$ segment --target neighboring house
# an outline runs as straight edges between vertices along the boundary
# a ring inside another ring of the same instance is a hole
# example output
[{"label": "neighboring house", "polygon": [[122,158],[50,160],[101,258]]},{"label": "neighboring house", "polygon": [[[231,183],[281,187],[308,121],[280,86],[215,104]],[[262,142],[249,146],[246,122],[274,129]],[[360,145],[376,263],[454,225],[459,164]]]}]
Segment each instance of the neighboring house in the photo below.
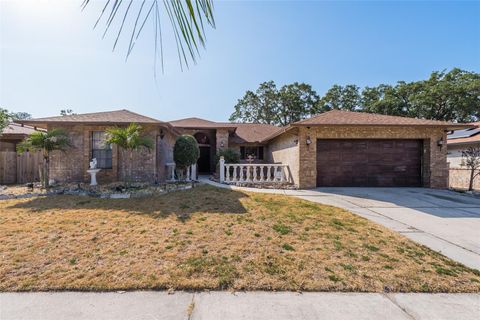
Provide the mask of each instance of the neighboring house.
[{"label": "neighboring house", "polygon": [[9,123],[0,134],[0,184],[14,184],[30,182],[39,180],[39,173],[38,168],[42,160],[42,155],[38,152],[19,154],[16,151],[17,145],[25,139],[29,135],[37,131],[37,128],[26,126],[16,123]]},{"label": "neighboring house", "polygon": [[64,126],[69,131],[75,147],[65,153],[55,152],[51,160],[51,177],[59,181],[88,181],[87,171],[89,160],[96,155],[104,169],[99,176],[100,183],[121,178],[126,159],[122,159],[115,146],[108,149],[101,147],[105,128],[116,125],[121,126],[134,122],[141,124],[156,143],[153,152],[142,151],[135,158],[135,179],[150,181],[165,181],[165,164],[172,161],[172,152],[176,135],[184,133],[192,134],[198,141],[201,151],[198,167],[200,172],[209,173],[216,171],[215,155],[220,149],[235,148],[241,153],[243,160],[250,154],[254,156],[255,162],[287,164],[289,168],[291,182],[300,188],[312,188],[318,186],[417,186],[437,188],[448,188],[448,169],[446,155],[446,131],[468,128],[464,125],[437,121],[343,111],[330,111],[282,128],[260,124],[214,122],[196,118],[183,119],[169,122],[163,122],[125,110],[26,120],[21,123],[48,129]]},{"label": "neighboring house", "polygon": [[[447,159],[450,169],[450,187],[464,189],[469,186],[470,172],[466,167],[461,167],[462,159],[462,151],[465,150],[469,147],[475,147],[480,148],[480,122],[471,123],[471,125],[475,127],[455,131],[449,134],[448,135],[447,145],[448,147]],[[480,190],[480,179],[477,178],[474,185],[474,189]]]},{"label": "neighboring house", "polygon": [[24,140],[28,135],[36,131],[35,128],[27,126],[22,126],[21,124],[13,123],[9,123],[0,134],[0,151],[16,151],[17,144]]}]

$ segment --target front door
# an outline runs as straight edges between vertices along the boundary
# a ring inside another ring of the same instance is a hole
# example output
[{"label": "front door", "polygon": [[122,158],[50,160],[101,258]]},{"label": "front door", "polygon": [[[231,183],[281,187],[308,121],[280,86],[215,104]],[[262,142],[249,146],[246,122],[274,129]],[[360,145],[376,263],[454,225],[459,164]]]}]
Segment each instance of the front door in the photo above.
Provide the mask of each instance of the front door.
[{"label": "front door", "polygon": [[200,157],[197,162],[198,172],[201,173],[210,173],[210,146],[200,146]]}]

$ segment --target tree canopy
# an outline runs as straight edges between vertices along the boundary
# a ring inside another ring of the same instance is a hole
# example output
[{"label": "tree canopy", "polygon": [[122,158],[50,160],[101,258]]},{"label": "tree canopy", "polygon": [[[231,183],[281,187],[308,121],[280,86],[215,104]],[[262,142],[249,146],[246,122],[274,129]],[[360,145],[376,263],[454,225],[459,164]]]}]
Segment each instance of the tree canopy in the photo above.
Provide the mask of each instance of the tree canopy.
[{"label": "tree canopy", "polygon": [[237,101],[234,111],[230,117],[230,121],[238,121],[284,125],[303,119],[315,114],[335,109],[428,119],[459,122],[470,122],[480,120],[480,74],[455,68],[449,71],[433,71],[428,79],[412,82],[398,81],[395,85],[383,84],[372,87],[367,86],[362,89],[356,85],[334,85],[320,98],[310,85],[297,82],[283,86],[279,91],[273,81],[263,82],[255,92],[247,91],[243,98]]},{"label": "tree canopy", "polygon": [[10,120],[10,116],[7,109],[0,108],[0,135],[4,128],[6,128]]},{"label": "tree canopy", "polygon": [[60,109],[60,114],[61,116],[76,115],[72,109],[62,109],[61,111]]},{"label": "tree canopy", "polygon": [[255,92],[247,91],[243,98],[238,100],[235,106],[235,110],[230,117],[230,121],[238,121],[276,125],[283,125],[300,120],[315,113],[315,107],[318,102],[319,97],[309,84],[297,82],[282,86],[279,91],[273,81],[269,81],[260,84],[259,88]]},{"label": "tree canopy", "polygon": [[10,112],[6,109],[2,108],[0,108],[0,135],[3,130],[8,124],[9,123],[16,120],[30,119],[31,117],[32,116],[28,113],[24,112]]}]

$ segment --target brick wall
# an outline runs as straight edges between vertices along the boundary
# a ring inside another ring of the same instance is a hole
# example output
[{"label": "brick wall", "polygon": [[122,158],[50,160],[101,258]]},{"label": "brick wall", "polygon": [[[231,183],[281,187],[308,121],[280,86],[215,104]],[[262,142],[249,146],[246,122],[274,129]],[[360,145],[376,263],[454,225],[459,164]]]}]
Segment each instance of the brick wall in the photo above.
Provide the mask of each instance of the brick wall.
[{"label": "brick wall", "polygon": [[134,181],[153,182],[158,181],[156,155],[157,155],[156,146],[157,136],[159,133],[159,129],[155,127],[144,127],[144,135],[149,138],[154,142],[154,148],[149,151],[145,148],[141,148],[133,151],[131,155],[129,151],[123,150],[119,150],[118,155],[118,179],[123,180],[127,177]]},{"label": "brick wall", "polygon": [[[229,136],[228,129],[217,129],[216,132],[216,151],[227,149],[229,145]],[[222,145],[223,143],[223,147]]]},{"label": "brick wall", "polygon": [[[53,152],[50,157],[50,177],[59,182],[88,182],[91,178],[87,172],[92,155],[91,146],[91,135],[93,131],[103,131],[109,126],[72,125],[74,126],[62,126],[69,134],[73,147],[65,152],[57,151]],[[165,163],[173,160],[172,152],[175,139],[174,135],[167,129],[163,128],[165,136],[163,142],[159,137],[161,128],[154,126],[144,126],[144,134],[148,136],[154,143],[154,150],[148,151],[143,148],[133,152],[132,157],[132,179],[135,181],[145,181],[152,182],[165,180]],[[130,157],[128,152],[121,150],[117,147],[113,145],[112,150],[112,169],[102,169],[97,175],[97,179],[99,183],[105,183],[122,180],[128,175]],[[162,157],[157,161],[159,155]]]},{"label": "brick wall", "polygon": [[[299,169],[299,188],[312,188],[316,186],[316,139],[422,139],[424,145],[423,156],[422,175],[424,187],[439,188],[448,188],[448,170],[446,158],[447,151],[445,143],[441,148],[436,144],[442,137],[446,142],[446,134],[442,128],[370,127],[347,126],[337,127],[299,127],[299,146],[300,150]],[[308,137],[313,142],[309,145],[305,144]]]},{"label": "brick wall", "polygon": [[[73,126],[56,126],[56,128],[64,128],[69,134],[70,140],[73,146],[65,152],[59,151],[55,151],[50,154],[50,178],[60,182],[69,182],[73,181],[78,182],[85,180],[86,167],[84,167],[84,125],[77,125]],[[48,130],[55,128],[48,125]]]},{"label": "brick wall", "polygon": [[[450,168],[449,173],[449,186],[450,188],[466,190],[468,189],[470,180],[471,170],[467,169],[457,168]],[[480,191],[480,175],[474,179],[473,189]],[[480,172],[477,169],[476,173]]]}]

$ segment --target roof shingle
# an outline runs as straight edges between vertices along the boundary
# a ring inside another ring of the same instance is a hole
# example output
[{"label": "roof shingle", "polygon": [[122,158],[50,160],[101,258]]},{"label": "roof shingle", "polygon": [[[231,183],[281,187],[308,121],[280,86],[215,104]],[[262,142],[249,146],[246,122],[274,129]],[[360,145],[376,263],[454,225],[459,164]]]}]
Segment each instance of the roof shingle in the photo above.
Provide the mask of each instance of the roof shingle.
[{"label": "roof shingle", "polygon": [[58,124],[65,123],[80,123],[103,124],[125,124],[129,123],[150,124],[160,124],[164,122],[123,109],[114,111],[79,114],[75,115],[60,116],[22,120],[18,122],[35,126],[36,125],[54,123]]},{"label": "roof shingle", "polygon": [[255,143],[263,141],[267,137],[278,131],[280,128],[272,125],[253,123],[243,123],[221,122],[216,122],[194,117],[190,118],[186,118],[168,122],[175,128],[184,128],[213,129],[224,128],[231,129],[234,134],[231,141],[234,143]]},{"label": "roof shingle", "polygon": [[172,121],[168,122],[174,127],[183,128],[201,128],[205,129],[226,128],[235,128],[236,126],[235,124],[229,123],[223,123],[215,122],[199,118],[193,117],[189,118],[186,118]]},{"label": "roof shingle", "polygon": [[279,131],[281,128],[271,125],[266,124],[244,123],[235,123],[236,127],[235,135],[232,139],[233,142],[238,144],[243,143],[252,143],[261,142],[265,140],[266,138]]},{"label": "roof shingle", "polygon": [[34,132],[36,131],[33,127],[25,126],[20,125],[22,124],[13,123],[9,123],[3,130],[0,135],[29,135]]},{"label": "roof shingle", "polygon": [[336,110],[332,110],[292,124],[294,126],[323,125],[333,126],[338,125],[359,125],[382,126],[430,126],[453,127],[467,128],[469,125],[453,123],[451,122],[413,118],[378,114],[361,112],[346,111]]}]

